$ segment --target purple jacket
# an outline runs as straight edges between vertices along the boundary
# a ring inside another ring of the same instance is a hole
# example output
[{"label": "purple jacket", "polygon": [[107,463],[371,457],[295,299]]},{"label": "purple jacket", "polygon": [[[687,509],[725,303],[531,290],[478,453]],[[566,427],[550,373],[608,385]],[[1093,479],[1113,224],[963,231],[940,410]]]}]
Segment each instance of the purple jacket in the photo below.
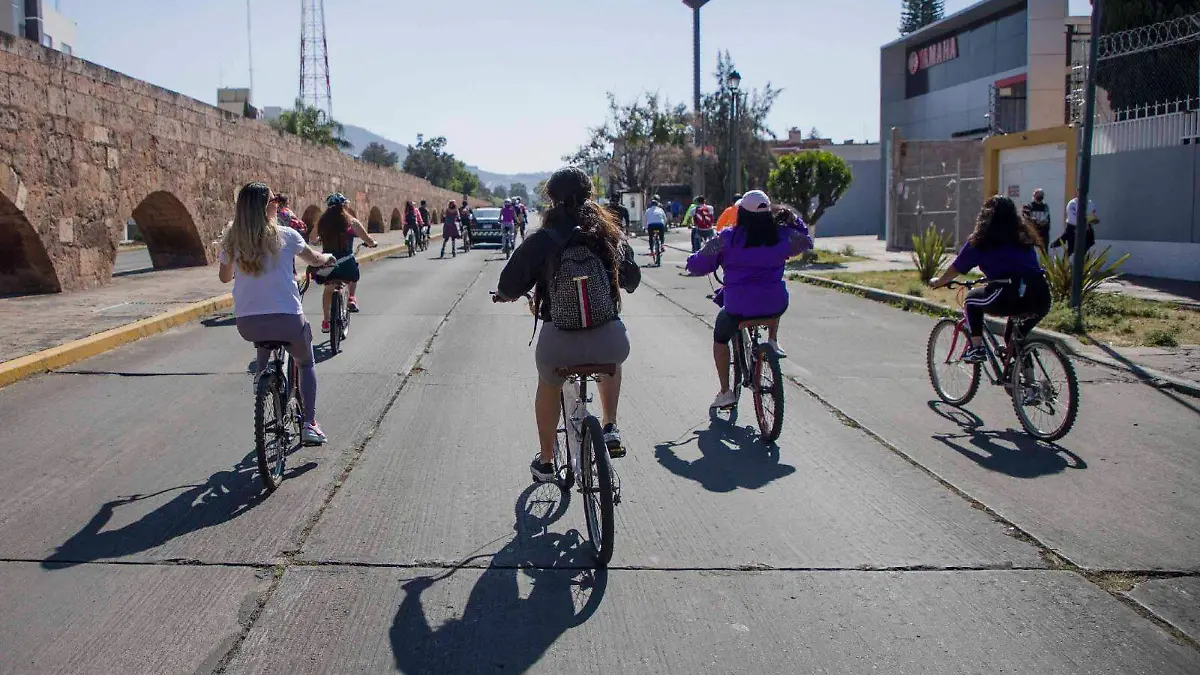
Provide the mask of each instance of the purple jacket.
[{"label": "purple jacket", "polygon": [[783,277],[785,264],[791,258],[813,248],[813,242],[806,225],[799,221],[795,227],[779,226],[780,241],[774,246],[745,248],[745,231],[737,227],[728,228],[709,240],[700,251],[690,256],[687,262],[687,270],[694,275],[705,275],[714,272],[718,267],[723,269],[725,302],[724,308],[732,315],[746,317],[770,316],[782,312],[788,304],[788,292]]}]

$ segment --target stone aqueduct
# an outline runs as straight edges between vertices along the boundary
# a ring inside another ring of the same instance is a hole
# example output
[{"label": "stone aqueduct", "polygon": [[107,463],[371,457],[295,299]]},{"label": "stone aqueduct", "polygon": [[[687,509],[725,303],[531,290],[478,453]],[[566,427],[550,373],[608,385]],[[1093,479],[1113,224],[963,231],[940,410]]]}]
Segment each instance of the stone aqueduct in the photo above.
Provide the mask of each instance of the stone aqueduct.
[{"label": "stone aqueduct", "polygon": [[374,232],[398,226],[404,201],[427,199],[431,205],[442,205],[458,196],[408,174],[367,165],[332,149],[318,147],[193,99],[0,32],[0,294],[70,291],[108,283],[126,221],[133,217],[143,235],[155,269],[212,264],[212,242],[232,216],[238,187],[251,180],[262,180],[292,197],[293,209],[313,223],[325,194],[343,191]]}]

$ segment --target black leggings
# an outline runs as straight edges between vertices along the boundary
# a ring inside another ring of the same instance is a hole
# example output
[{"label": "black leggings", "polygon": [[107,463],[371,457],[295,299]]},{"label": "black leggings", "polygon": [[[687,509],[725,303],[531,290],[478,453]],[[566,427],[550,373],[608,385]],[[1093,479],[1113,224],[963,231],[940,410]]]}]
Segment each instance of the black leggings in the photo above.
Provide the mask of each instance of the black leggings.
[{"label": "black leggings", "polygon": [[[982,336],[984,315],[1011,316],[1026,314],[1033,316],[1017,322],[1022,336],[1026,335],[1050,312],[1051,296],[1049,287],[1043,275],[1032,275],[1024,277],[1015,277],[1008,283],[992,283],[970,290],[963,305],[971,336]],[[1010,320],[1005,332],[1005,340],[1010,341],[1013,324]]]}]

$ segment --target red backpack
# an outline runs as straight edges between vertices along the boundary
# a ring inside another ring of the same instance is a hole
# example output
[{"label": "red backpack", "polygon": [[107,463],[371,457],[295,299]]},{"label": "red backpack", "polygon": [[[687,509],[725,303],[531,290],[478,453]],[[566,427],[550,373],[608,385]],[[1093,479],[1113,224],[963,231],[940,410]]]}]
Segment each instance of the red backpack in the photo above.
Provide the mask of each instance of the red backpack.
[{"label": "red backpack", "polygon": [[696,229],[707,230],[712,229],[714,225],[713,213],[707,205],[698,205],[693,216],[694,224]]}]

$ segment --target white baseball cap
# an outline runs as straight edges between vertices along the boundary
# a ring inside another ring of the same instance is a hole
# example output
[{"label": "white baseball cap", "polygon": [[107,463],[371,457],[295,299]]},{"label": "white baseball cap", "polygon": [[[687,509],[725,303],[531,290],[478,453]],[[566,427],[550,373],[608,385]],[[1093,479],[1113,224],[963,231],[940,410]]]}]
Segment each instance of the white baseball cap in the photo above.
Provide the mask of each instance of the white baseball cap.
[{"label": "white baseball cap", "polygon": [[744,194],[742,198],[736,204],[737,207],[752,212],[763,212],[770,211],[771,207],[771,203],[769,198],[766,193],[760,190],[752,190]]}]

